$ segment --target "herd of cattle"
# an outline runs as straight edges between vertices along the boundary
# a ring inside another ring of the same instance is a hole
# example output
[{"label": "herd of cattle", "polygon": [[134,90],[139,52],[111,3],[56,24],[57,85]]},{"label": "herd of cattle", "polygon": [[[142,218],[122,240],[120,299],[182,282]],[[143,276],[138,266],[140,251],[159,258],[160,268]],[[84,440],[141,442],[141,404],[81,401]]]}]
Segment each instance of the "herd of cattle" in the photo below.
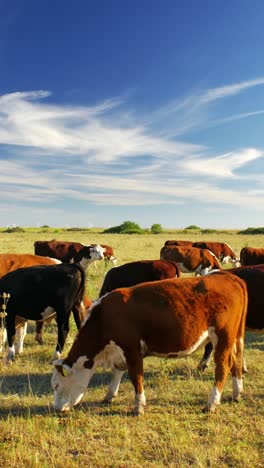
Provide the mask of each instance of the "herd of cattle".
[{"label": "herd of cattle", "polygon": [[[244,334],[246,329],[263,332],[264,328],[263,298],[264,276],[264,249],[244,247],[238,257],[228,244],[217,242],[196,242],[168,240],[160,250],[160,260],[140,260],[113,267],[106,274],[97,300],[91,301],[85,291],[85,272],[91,263],[104,259],[106,263],[115,265],[117,258],[110,246],[97,244],[85,245],[73,242],[51,241],[35,241],[35,254],[0,254],[0,348],[3,353],[6,338],[8,342],[7,360],[14,360],[16,339],[16,351],[21,355],[28,320],[36,320],[36,340],[42,344],[42,327],[44,322],[56,317],[57,327],[57,343],[52,359],[54,369],[51,383],[54,391],[54,406],[57,411],[68,411],[80,401],[97,366],[112,368],[113,377],[104,400],[110,402],[117,394],[123,373],[127,370],[135,390],[134,414],[143,414],[146,402],[143,385],[143,358],[147,356],[176,357],[188,356],[201,347],[205,347],[204,355],[199,365],[200,370],[206,368],[213,350],[215,365],[215,383],[204,410],[213,411],[220,401],[227,375],[231,372],[233,385],[233,400],[239,400],[243,387],[242,373],[247,370],[244,355]],[[71,311],[79,332],[66,358],[60,358],[69,330],[69,321]],[[229,262],[233,264],[233,268],[223,269],[222,265]],[[182,277],[181,273],[195,273],[195,277]]]}]

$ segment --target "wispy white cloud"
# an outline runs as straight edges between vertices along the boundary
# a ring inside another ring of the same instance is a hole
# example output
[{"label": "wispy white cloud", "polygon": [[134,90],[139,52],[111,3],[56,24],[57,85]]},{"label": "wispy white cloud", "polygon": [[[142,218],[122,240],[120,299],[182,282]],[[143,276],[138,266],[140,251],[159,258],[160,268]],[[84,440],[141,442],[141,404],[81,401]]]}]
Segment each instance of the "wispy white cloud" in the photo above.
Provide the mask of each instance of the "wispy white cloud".
[{"label": "wispy white cloud", "polygon": [[[222,154],[217,148],[209,149],[202,145],[183,141],[183,134],[195,127],[207,125],[207,110],[211,103],[260,85],[264,85],[264,77],[227,86],[210,89],[171,103],[148,115],[131,117],[122,98],[110,99],[91,107],[58,105],[50,104],[51,94],[47,91],[19,92],[0,96],[0,158],[2,154],[0,181],[3,193],[2,202],[15,201],[19,189],[19,203],[50,203],[64,199],[87,202],[98,205],[139,206],[180,204],[194,200],[207,203],[241,205],[261,210],[263,206],[260,199],[261,183],[260,174],[246,174],[245,170],[251,163],[263,160],[264,150],[256,148],[240,148]],[[251,188],[245,195],[244,186],[230,186],[239,180],[251,182]],[[244,118],[254,114],[250,112],[237,114]],[[166,125],[171,118],[173,125]],[[255,115],[264,112],[256,110]],[[255,181],[254,191],[251,181]]]}]

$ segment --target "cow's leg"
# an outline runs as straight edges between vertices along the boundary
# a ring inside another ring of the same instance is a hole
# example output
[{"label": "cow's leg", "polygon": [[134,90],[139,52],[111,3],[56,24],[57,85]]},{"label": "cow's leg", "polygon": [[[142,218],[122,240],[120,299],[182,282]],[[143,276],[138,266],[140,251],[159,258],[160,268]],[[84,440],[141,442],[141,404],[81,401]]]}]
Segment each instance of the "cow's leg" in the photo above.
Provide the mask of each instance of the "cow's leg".
[{"label": "cow's leg", "polygon": [[232,351],[233,343],[231,347],[225,344],[229,337],[225,340],[218,337],[219,340],[216,346],[214,355],[215,367],[215,384],[213,388],[209,397],[208,402],[206,406],[203,411],[206,412],[215,412],[216,406],[220,404],[221,397],[227,376],[233,364],[233,358]]},{"label": "cow's leg", "polygon": [[24,340],[26,335],[27,329],[27,321],[23,321],[25,322],[21,322],[21,324],[17,327],[16,331],[16,335],[17,343],[16,348],[17,352],[19,355],[23,353],[23,348]]},{"label": "cow's leg", "polygon": [[16,331],[15,324],[15,316],[8,314],[6,318],[7,339],[9,348],[8,350],[7,361],[10,361],[15,359],[15,348],[14,343]]},{"label": "cow's leg", "polygon": [[76,326],[79,331],[79,329],[80,327],[82,322],[86,316],[87,315],[84,303],[82,300],[81,302],[78,306],[77,304],[72,307],[72,310]]},{"label": "cow's leg", "polygon": [[243,363],[244,341],[242,337],[237,339],[235,344],[233,348],[233,353],[234,357],[233,360],[233,364],[231,368],[232,381],[233,385],[233,398],[235,401],[239,401],[241,396],[241,394],[243,391],[243,381],[242,377]]},{"label": "cow's leg", "polygon": [[[56,348],[51,360],[52,363],[56,359],[60,358],[65,342],[69,332],[69,312],[68,314],[64,312],[63,314],[59,314],[59,312],[57,312],[57,317],[56,321],[57,321],[58,334],[58,338]],[[64,316],[68,317],[64,320],[59,319],[60,316]]]},{"label": "cow's leg", "polygon": [[112,370],[113,372],[113,377],[111,381],[106,394],[103,400],[103,402],[107,403],[111,403],[112,399],[116,397],[117,396],[119,387],[124,371],[118,369],[114,367]]},{"label": "cow's leg", "polygon": [[213,349],[213,346],[211,342],[207,343],[204,350],[204,354],[198,366],[198,370],[203,371],[209,367],[210,360]]},{"label": "cow's leg", "polygon": [[36,328],[35,337],[35,341],[41,345],[43,345],[44,341],[43,342],[42,331],[44,324],[44,322],[40,321],[36,321]]},{"label": "cow's leg", "polygon": [[128,371],[129,375],[135,390],[135,400],[134,413],[136,416],[144,414],[144,406],[146,406],[146,401],[144,391],[143,382],[144,378],[143,373],[143,360],[142,355],[138,354],[131,354],[131,360],[126,356]]}]

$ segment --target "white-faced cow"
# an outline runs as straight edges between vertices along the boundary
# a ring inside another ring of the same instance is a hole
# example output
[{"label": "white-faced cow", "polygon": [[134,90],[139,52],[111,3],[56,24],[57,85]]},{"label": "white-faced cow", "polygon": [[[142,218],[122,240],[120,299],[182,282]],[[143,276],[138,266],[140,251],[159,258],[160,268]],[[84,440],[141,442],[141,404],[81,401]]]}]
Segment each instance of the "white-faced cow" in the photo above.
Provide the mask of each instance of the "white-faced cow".
[{"label": "white-faced cow", "polygon": [[235,253],[229,245],[225,243],[221,242],[208,242],[203,241],[199,242],[194,242],[192,247],[196,247],[202,249],[206,249],[212,252],[222,264],[232,263],[238,266],[239,262],[239,260],[237,257]]},{"label": "white-faced cow", "polygon": [[260,264],[264,264],[264,248],[263,248],[244,247],[243,249],[242,247],[240,254],[240,258],[241,266],[247,266]]},{"label": "white-faced cow", "polygon": [[50,241],[37,241],[34,243],[35,255],[48,256],[57,259],[64,263],[78,263],[85,269],[93,262],[97,260],[102,260],[104,257],[104,249],[99,245],[84,245],[80,243],[76,242],[68,242],[52,240]]},{"label": "white-faced cow", "polygon": [[166,260],[173,260],[177,262],[182,273],[189,273],[193,272],[197,275],[203,275],[207,274],[210,270],[215,269],[221,269],[221,266],[218,261],[214,254],[208,250],[185,246],[163,246],[160,252],[160,258]]},{"label": "white-faced cow", "polygon": [[140,283],[178,277],[180,276],[180,270],[176,262],[164,260],[141,260],[127,263],[109,270],[106,275],[100,292],[99,297],[117,288],[133,286]]},{"label": "white-faced cow", "polygon": [[[235,275],[243,280],[247,288],[248,296],[248,307],[246,319],[246,330],[260,333],[264,333],[264,302],[263,298],[264,284],[264,264],[260,265],[257,265],[246,267],[247,266],[225,270],[229,274]],[[202,370],[206,369],[209,365],[211,355],[213,348],[212,344],[208,343],[205,348],[205,351],[202,359],[199,364],[198,368]],[[246,364],[244,359],[243,366],[244,372],[247,372]]]},{"label": "white-faced cow", "polygon": [[[113,248],[111,246],[104,244],[99,244],[103,249],[103,253],[105,262],[107,264],[111,263],[110,262],[115,265],[118,260],[118,256],[117,258],[114,254]],[[91,244],[92,247],[96,246],[97,244]]]},{"label": "white-faced cow", "polygon": [[117,394],[121,378],[126,368],[135,390],[135,414],[142,414],[146,403],[143,385],[143,357],[148,356],[179,357],[188,356],[209,341],[214,342],[215,354],[215,385],[211,393],[205,410],[212,412],[219,403],[227,375],[231,372],[233,379],[233,398],[237,401],[242,390],[242,362],[245,322],[247,306],[247,292],[244,282],[234,275],[222,273],[205,277],[179,278],[145,283],[129,288],[116,289],[102,297],[91,307],[89,316],[80,329],[67,357],[56,361],[51,383],[54,391],[54,401],[55,411],[68,411],[80,401],[91,378],[98,366],[111,367],[114,372],[105,400],[110,402]]},{"label": "white-faced cow", "polygon": [[9,273],[0,279],[0,294],[7,293],[11,295],[7,305],[5,323],[9,348],[8,355],[8,359],[13,359],[15,354],[14,344],[14,340],[16,328],[16,315],[25,320],[33,320],[42,321],[56,315],[58,334],[57,344],[53,359],[56,359],[60,354],[62,350],[69,331],[69,321],[70,313],[72,310],[78,329],[86,315],[86,311],[83,302],[85,283],[85,272],[79,264],[61,264],[57,265],[43,265],[21,268]]}]

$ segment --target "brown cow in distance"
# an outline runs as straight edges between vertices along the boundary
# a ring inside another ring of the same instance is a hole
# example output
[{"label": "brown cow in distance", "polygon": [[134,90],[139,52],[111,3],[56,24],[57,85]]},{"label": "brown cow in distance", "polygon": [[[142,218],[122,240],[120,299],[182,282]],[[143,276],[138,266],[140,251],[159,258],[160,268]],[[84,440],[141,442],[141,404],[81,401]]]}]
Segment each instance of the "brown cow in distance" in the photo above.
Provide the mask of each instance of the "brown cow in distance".
[{"label": "brown cow in distance", "polygon": [[252,265],[263,264],[264,262],[264,248],[263,248],[244,247],[243,249],[242,247],[240,254],[240,258],[241,266],[248,266]]},{"label": "brown cow in distance", "polygon": [[36,241],[34,244],[35,254],[38,255],[51,257],[59,260],[64,263],[78,263],[85,269],[93,262],[97,260],[102,260],[104,257],[104,252],[103,248],[99,245],[84,245],[78,242],[58,241],[54,240],[48,241]]},{"label": "brown cow in distance", "polygon": [[188,356],[209,341],[214,342],[215,354],[215,382],[205,410],[213,411],[220,402],[221,396],[227,376],[231,371],[233,387],[233,399],[238,400],[243,389],[242,372],[242,363],[247,301],[247,293],[245,283],[234,275],[226,273],[218,273],[202,277],[180,278],[144,283],[128,288],[116,289],[97,300],[90,309],[90,314],[80,330],[66,358],[54,361],[54,370],[51,382],[54,393],[54,406],[56,411],[68,411],[80,401],[97,367],[112,368],[114,373],[105,400],[109,402],[116,396],[123,373],[127,369],[135,391],[135,402],[134,413],[138,415],[144,412],[146,402],[143,384],[144,375],[143,368],[143,358],[147,356],[178,357]]},{"label": "brown cow in distance", "polygon": [[180,270],[177,263],[173,261],[161,260],[141,260],[127,263],[109,270],[106,275],[100,292],[99,297],[117,288],[133,286],[140,283],[178,277],[180,276]]},{"label": "brown cow in distance", "polygon": [[191,247],[193,244],[193,242],[192,241],[184,240],[167,240],[166,242],[165,240],[164,246],[174,245],[177,246],[187,246]]},{"label": "brown cow in distance", "polygon": [[221,266],[218,261],[214,254],[209,251],[210,250],[195,248],[197,247],[179,246],[175,246],[172,245],[168,246],[163,246],[160,252],[160,258],[166,260],[173,260],[177,262],[182,273],[189,273],[193,272],[197,275],[203,275],[207,274],[210,270],[215,269],[221,269]]},{"label": "brown cow in distance", "polygon": [[221,242],[208,242],[202,241],[200,242],[195,242],[193,243],[193,247],[195,247],[203,249],[207,249],[213,253],[222,264],[231,263],[238,265],[239,261],[235,253],[229,245],[225,243]]}]

